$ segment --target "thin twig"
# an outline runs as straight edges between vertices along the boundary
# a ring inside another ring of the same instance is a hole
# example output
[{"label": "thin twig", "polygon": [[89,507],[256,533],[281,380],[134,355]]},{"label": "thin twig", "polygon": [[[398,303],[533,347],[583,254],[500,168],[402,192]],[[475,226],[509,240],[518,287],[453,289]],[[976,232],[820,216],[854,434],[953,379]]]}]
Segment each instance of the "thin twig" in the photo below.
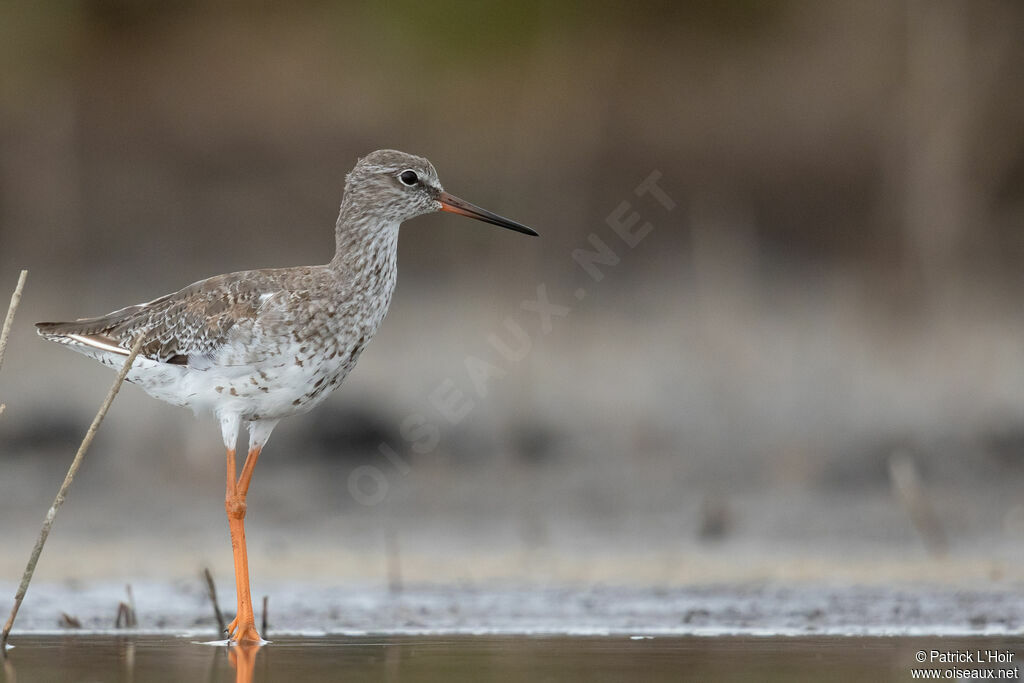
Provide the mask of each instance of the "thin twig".
[{"label": "thin twig", "polygon": [[268,596],[264,595],[262,602],[263,606],[262,615],[262,636],[265,640],[267,635],[268,629]]},{"label": "thin twig", "polygon": [[137,619],[137,615],[135,602],[131,584],[126,584],[126,591],[128,599],[129,613],[127,615],[129,619],[126,625],[130,627],[137,627],[138,624]]},{"label": "thin twig", "polygon": [[119,602],[116,616],[114,628],[119,629],[128,624],[129,618],[128,614],[130,609],[126,602]]},{"label": "thin twig", "polygon": [[47,513],[17,591],[14,604],[0,637],[0,649],[6,657],[6,644],[15,619],[26,593],[44,544],[52,527],[58,510],[63,503],[77,471],[100,426],[141,348],[146,334],[140,334],[82,441],[55,499]]},{"label": "thin twig", "polygon": [[62,611],[59,625],[63,628],[72,628],[77,629],[82,627],[80,620],[76,617],[63,612]]},{"label": "thin twig", "polygon": [[[0,368],[2,366],[7,344],[14,317],[19,304],[28,272],[27,270],[21,270],[15,290],[12,295],[9,306],[0,335]],[[2,414],[5,408],[4,404],[0,403],[0,414]]]},{"label": "thin twig", "polygon": [[19,304],[26,279],[28,274],[28,270],[21,270],[19,278],[14,292],[12,295],[9,306],[0,335],[0,367],[2,364],[5,350],[15,314]]},{"label": "thin twig", "polygon": [[119,604],[115,621],[115,628],[121,628],[123,626],[127,628],[133,628],[137,626],[137,619],[133,594],[130,584],[126,584],[126,590],[128,601],[121,601]]},{"label": "thin twig", "polygon": [[212,575],[208,568],[204,568],[204,574],[206,581],[210,600],[213,606],[215,615],[219,629],[218,633],[222,634],[226,632],[227,628],[224,618],[219,606],[217,599],[216,589]]}]

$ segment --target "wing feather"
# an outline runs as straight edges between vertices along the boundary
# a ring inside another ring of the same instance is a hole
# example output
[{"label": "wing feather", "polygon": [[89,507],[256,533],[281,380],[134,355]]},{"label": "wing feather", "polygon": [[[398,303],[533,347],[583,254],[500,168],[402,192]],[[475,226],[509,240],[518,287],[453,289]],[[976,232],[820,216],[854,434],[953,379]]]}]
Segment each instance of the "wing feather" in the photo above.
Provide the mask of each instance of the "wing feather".
[{"label": "wing feather", "polygon": [[89,346],[125,356],[140,332],[148,337],[140,352],[145,357],[155,361],[176,364],[187,364],[189,357],[198,356],[210,357],[227,342],[232,331],[241,322],[253,319],[261,305],[260,296],[274,290],[274,283],[248,272],[219,276],[198,282],[181,290],[146,303],[127,307],[103,316],[67,322],[49,322],[37,323],[38,332],[46,338]]}]

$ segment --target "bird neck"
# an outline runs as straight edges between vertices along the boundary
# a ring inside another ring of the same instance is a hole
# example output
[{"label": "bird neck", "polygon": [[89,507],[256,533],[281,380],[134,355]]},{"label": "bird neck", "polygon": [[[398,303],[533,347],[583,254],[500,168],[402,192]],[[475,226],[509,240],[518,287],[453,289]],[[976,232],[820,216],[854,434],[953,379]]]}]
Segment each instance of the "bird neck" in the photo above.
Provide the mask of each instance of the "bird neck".
[{"label": "bird neck", "polygon": [[397,263],[397,244],[399,221],[386,219],[361,209],[351,198],[351,193],[346,193],[336,224],[336,252],[330,266],[347,272],[350,276],[361,279],[393,279]]}]

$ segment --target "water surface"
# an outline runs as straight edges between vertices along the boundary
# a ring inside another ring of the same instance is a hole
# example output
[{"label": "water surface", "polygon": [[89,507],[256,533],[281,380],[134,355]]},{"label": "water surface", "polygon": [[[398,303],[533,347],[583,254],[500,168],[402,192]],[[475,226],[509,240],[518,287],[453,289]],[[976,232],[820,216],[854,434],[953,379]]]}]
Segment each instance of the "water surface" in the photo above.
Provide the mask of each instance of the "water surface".
[{"label": "water surface", "polygon": [[[192,639],[167,636],[68,636],[18,636],[4,668],[7,683],[28,683],[52,681],[93,681],[134,683],[168,681],[402,681],[635,681],[723,680],[732,681],[909,681],[917,652],[933,650],[975,652],[988,649],[1015,653],[1024,647],[1022,639],[982,637],[960,638],[922,637],[669,637],[613,636],[565,637],[493,636],[279,637],[270,645],[247,651],[199,644]],[[986,668],[1004,668],[1016,665],[1016,658],[1008,664],[994,664]]]}]

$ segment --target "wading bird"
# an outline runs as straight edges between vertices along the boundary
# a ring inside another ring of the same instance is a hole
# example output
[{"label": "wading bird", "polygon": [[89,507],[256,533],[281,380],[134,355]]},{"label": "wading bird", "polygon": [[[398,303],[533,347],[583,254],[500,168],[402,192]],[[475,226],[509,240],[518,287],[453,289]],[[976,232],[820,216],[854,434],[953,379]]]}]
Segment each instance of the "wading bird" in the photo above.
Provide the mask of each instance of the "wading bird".
[{"label": "wading bird", "polygon": [[[359,160],[347,177],[340,213],[335,226],[336,248],[334,258],[326,265],[245,271],[211,277],[144,304],[130,306],[101,317],[37,324],[39,334],[118,369],[141,334],[141,351],[125,379],[162,401],[212,413],[219,419],[227,460],[226,508],[233,551],[237,602],[236,616],[227,630],[231,642],[262,641],[255,626],[250,594],[244,525],[247,495],[255,464],[271,433],[282,418],[310,411],[342,383],[386,315],[397,278],[397,240],[401,222],[434,211],[448,211],[530,235],[538,234],[529,228],[478,207],[443,191],[432,163],[423,158],[392,150],[378,150]],[[236,470],[235,449],[239,428],[244,422],[249,434],[248,453],[240,474]]]}]

